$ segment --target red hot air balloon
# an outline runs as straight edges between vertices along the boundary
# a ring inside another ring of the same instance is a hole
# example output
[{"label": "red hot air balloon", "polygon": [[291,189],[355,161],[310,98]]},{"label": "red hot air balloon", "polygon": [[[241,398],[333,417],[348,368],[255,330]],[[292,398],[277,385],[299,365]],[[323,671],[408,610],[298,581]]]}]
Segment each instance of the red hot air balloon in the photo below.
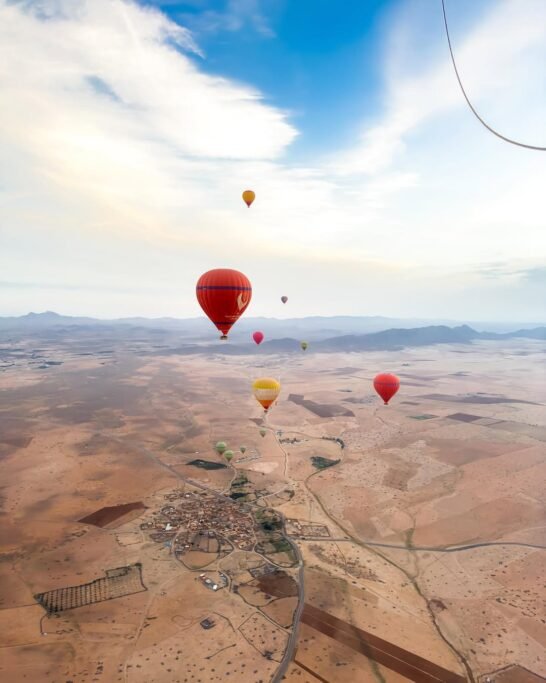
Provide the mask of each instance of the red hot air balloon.
[{"label": "red hot air balloon", "polygon": [[199,279],[196,286],[196,295],[199,303],[205,313],[222,334],[221,339],[225,340],[232,325],[236,322],[246,309],[252,297],[252,290],[251,283],[245,275],[237,270],[227,269],[215,269],[204,273]]},{"label": "red hot air balloon", "polygon": [[252,336],[255,343],[259,345],[263,341],[264,337],[264,334],[260,331],[255,331]]},{"label": "red hot air balloon", "polygon": [[376,376],[373,382],[375,390],[383,400],[385,405],[388,405],[389,400],[396,394],[400,386],[400,380],[396,375],[388,373],[381,373]]}]

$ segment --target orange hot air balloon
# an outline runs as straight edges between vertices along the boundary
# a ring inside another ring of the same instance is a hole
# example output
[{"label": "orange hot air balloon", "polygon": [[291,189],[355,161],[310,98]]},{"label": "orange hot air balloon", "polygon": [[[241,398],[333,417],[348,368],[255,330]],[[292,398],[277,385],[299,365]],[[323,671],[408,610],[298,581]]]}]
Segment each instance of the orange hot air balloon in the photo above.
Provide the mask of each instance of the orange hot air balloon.
[{"label": "orange hot air balloon", "polygon": [[242,194],[243,201],[245,202],[248,208],[250,208],[251,204],[253,203],[255,199],[255,195],[254,191],[250,190],[245,190]]},{"label": "orange hot air balloon", "polygon": [[383,400],[385,405],[388,405],[389,400],[396,394],[400,386],[400,380],[396,375],[389,373],[381,373],[376,376],[373,382],[375,390]]},{"label": "orange hot air balloon", "polygon": [[262,406],[265,412],[267,412],[269,408],[276,400],[280,392],[281,386],[277,380],[270,378],[259,378],[253,382],[253,392],[256,399]]},{"label": "orange hot air balloon", "polygon": [[262,342],[264,338],[264,334],[260,331],[255,331],[252,336],[254,341],[258,346]]},{"label": "orange hot air balloon", "polygon": [[199,279],[196,286],[196,293],[199,304],[205,313],[222,334],[221,339],[226,339],[230,329],[246,309],[252,297],[252,290],[251,283],[245,275],[237,270],[227,269],[215,269],[204,273]]}]

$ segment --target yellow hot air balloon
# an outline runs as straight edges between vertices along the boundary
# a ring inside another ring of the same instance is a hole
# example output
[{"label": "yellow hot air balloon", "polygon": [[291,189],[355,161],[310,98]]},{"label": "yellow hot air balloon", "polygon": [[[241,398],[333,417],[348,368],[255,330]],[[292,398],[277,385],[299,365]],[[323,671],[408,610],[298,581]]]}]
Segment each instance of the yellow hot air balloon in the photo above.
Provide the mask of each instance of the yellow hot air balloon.
[{"label": "yellow hot air balloon", "polygon": [[305,351],[308,347],[308,343],[305,341],[301,341],[300,343],[301,349]]},{"label": "yellow hot air balloon", "polygon": [[276,400],[280,392],[281,386],[279,382],[272,378],[259,378],[253,382],[253,392],[256,399],[262,406],[265,412],[267,412],[269,408]]},{"label": "yellow hot air balloon", "polygon": [[255,195],[254,191],[250,190],[245,190],[242,194],[243,201],[244,201],[249,208],[254,201],[255,199]]}]

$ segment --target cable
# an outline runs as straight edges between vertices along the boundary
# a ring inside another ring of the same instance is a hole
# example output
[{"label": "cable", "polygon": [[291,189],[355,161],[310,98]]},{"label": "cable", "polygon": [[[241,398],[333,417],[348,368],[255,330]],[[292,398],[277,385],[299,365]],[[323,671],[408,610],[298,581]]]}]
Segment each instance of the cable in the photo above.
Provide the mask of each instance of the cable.
[{"label": "cable", "polygon": [[483,126],[496,136],[508,143],[521,147],[534,150],[542,151],[546,151],[546,147],[525,144],[507,137],[501,134],[495,130],[484,121],[473,106],[467,95],[458,72],[452,48],[446,15],[445,4],[445,0],[441,0],[442,4],[443,14],[446,33],[449,49],[453,66],[460,88],[469,107],[475,116]]}]

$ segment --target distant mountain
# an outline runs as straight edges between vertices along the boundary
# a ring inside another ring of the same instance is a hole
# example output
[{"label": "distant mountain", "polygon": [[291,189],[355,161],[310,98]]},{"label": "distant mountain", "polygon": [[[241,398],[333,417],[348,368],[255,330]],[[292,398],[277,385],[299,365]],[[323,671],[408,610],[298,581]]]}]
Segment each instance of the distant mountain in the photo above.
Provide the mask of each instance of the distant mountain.
[{"label": "distant mountain", "polygon": [[[215,340],[216,332],[206,317],[182,320],[166,318],[158,319],[132,318],[116,320],[97,320],[92,318],[63,316],[50,311],[43,313],[33,313],[15,318],[0,318],[0,335],[5,339],[30,335],[45,339],[99,339],[104,343],[140,343],[151,345],[149,353],[166,354],[204,354],[239,355],[252,353],[257,356],[275,353],[301,353],[300,341],[303,337],[311,343],[308,352],[341,352],[379,350],[389,350],[438,344],[466,344],[478,340],[499,340],[519,337],[546,341],[546,326],[539,326],[532,329],[519,329],[507,332],[479,331],[467,325],[451,326],[443,325],[401,326],[364,333],[339,334],[339,328],[387,325],[391,319],[385,318],[318,317],[286,320],[256,318],[238,322],[239,333],[230,333],[230,340],[227,344]],[[262,328],[266,334],[266,341],[259,346],[250,341],[250,330]],[[287,334],[282,334],[286,329],[291,331]],[[140,352],[148,352],[139,347]]]},{"label": "distant mountain", "polygon": [[[451,328],[446,326],[431,326],[409,329],[392,329],[365,335],[350,335],[334,337],[311,344],[307,353],[316,352],[352,352],[382,350],[397,350],[406,347],[414,347],[438,344],[466,344],[479,340],[497,340],[519,338],[546,340],[546,326],[530,330],[524,329],[503,334],[497,333],[479,332],[466,325]],[[243,355],[251,353],[258,356],[274,353],[301,353],[299,341],[293,338],[284,338],[264,342],[257,348],[252,343],[244,344],[231,343],[194,345],[185,345],[170,349],[167,353],[180,354],[198,354],[209,353],[221,355]],[[163,350],[157,352],[164,354]]]},{"label": "distant mountain", "polygon": [[[464,337],[466,325],[458,326],[447,320],[401,319],[378,316],[313,316],[302,318],[281,319],[258,317],[243,317],[230,333],[231,342],[246,342],[255,329],[264,330],[266,340],[282,341],[289,338],[302,339],[315,343],[338,337],[347,337],[346,341],[340,341],[339,345],[349,347],[361,343],[350,338],[370,334],[388,332],[387,336],[376,339],[378,343],[397,343],[399,330],[413,330],[413,343],[418,343],[420,338],[426,339],[427,334],[441,335],[441,330],[464,330],[459,333]],[[209,341],[215,329],[205,316],[184,319],[168,318],[149,319],[140,317],[105,320],[86,317],[71,317],[48,311],[43,313],[31,313],[18,317],[0,317],[0,332],[27,333],[49,330],[57,336],[64,331],[78,332],[78,328],[96,328],[101,331],[109,330],[115,333],[126,333],[131,328],[133,335],[139,330],[167,331],[186,341]],[[519,325],[473,323],[471,330],[499,334],[512,333]],[[526,324],[525,328],[538,328],[539,324]],[[415,331],[439,328],[433,333]]]},{"label": "distant mountain", "polygon": [[367,335],[352,335],[333,338],[318,342],[314,346],[317,350],[332,351],[355,351],[377,349],[394,349],[406,346],[419,346],[446,343],[467,343],[472,340],[480,337],[480,333],[465,325],[452,328],[442,325],[422,327],[411,329],[391,329]]}]

